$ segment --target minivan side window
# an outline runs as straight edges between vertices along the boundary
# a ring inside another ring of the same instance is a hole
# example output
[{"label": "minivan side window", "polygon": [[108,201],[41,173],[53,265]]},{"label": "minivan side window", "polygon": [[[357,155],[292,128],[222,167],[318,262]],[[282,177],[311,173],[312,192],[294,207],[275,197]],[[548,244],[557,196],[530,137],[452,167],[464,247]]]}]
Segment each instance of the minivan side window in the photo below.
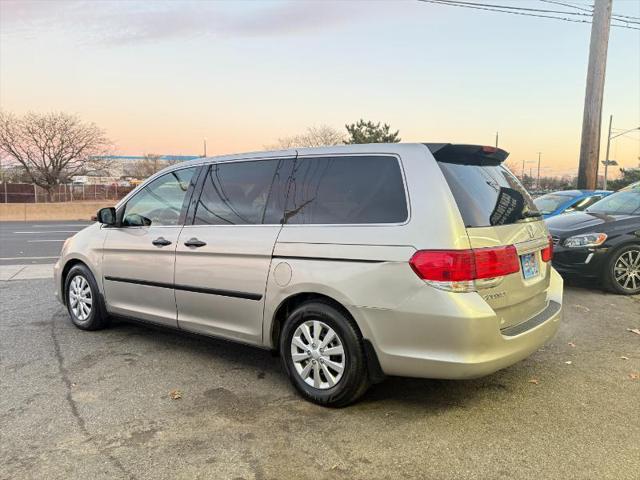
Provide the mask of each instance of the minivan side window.
[{"label": "minivan side window", "polygon": [[288,191],[285,224],[340,224],[401,223],[407,221],[408,213],[404,184],[398,159],[391,156],[358,156],[309,157],[295,160]]},{"label": "minivan side window", "polygon": [[152,226],[171,226],[179,224],[180,215],[187,190],[197,167],[191,167],[170,172],[161,176],[148,184],[131,198],[126,204],[122,222],[122,226],[136,226],[147,225],[146,220],[150,220]]},{"label": "minivan side window", "polygon": [[207,171],[199,200],[196,207],[194,225],[235,225],[280,224],[283,216],[285,187],[289,173],[291,161],[276,159],[212,164]]}]

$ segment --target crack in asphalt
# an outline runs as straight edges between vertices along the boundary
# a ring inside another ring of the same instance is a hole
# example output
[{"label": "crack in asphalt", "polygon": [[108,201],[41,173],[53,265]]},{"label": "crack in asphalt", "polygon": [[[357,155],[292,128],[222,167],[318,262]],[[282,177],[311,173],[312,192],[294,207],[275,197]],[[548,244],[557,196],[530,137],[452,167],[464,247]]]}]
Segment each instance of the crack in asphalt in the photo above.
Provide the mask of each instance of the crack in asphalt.
[{"label": "crack in asphalt", "polygon": [[[78,406],[72,395],[72,383],[69,376],[69,372],[65,365],[61,347],[55,329],[56,324],[55,320],[60,312],[58,309],[52,316],[50,320],[51,324],[51,337],[53,342],[54,350],[59,372],[66,389],[66,399],[72,414],[76,420],[79,428],[88,441],[92,443],[100,450],[100,446],[95,440],[87,428],[85,420],[80,413]],[[127,477],[134,480],[136,477],[124,467],[124,465],[115,457],[109,453],[104,454],[110,462]]]}]

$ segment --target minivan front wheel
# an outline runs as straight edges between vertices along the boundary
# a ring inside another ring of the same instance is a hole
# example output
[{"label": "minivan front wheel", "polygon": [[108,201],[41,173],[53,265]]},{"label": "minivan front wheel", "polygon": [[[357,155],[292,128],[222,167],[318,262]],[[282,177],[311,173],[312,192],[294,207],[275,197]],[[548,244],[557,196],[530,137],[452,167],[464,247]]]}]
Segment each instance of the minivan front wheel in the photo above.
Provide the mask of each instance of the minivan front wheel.
[{"label": "minivan front wheel", "polygon": [[369,385],[362,338],[353,321],[333,306],[322,302],[309,302],[298,307],[287,318],[280,340],[280,352],[285,370],[296,389],[306,398],[321,405],[337,407],[345,406],[354,401],[364,393]]},{"label": "minivan front wheel", "polygon": [[96,330],[104,328],[108,325],[108,318],[102,307],[101,300],[96,282],[92,274],[88,268],[81,263],[71,268],[66,277],[65,282],[65,301],[69,314],[74,325],[79,328],[85,330]]}]

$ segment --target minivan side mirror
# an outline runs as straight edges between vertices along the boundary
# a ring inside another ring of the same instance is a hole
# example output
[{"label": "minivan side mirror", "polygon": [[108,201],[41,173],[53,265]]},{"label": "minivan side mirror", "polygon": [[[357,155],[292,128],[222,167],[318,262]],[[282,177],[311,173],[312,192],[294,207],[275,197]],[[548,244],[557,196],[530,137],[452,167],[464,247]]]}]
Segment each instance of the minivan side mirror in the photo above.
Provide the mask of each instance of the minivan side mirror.
[{"label": "minivan side mirror", "polygon": [[107,225],[112,226],[116,224],[116,211],[114,207],[107,207],[101,209],[97,212],[96,219],[97,222]]}]

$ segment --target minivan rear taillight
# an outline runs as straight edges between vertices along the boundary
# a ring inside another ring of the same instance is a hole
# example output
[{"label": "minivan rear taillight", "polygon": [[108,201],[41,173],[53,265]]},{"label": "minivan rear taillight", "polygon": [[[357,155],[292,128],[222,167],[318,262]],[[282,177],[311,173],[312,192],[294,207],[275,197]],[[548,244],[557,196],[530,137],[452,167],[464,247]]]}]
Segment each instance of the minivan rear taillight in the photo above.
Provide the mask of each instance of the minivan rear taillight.
[{"label": "minivan rear taillight", "polygon": [[411,267],[420,278],[427,281],[437,287],[453,291],[471,291],[476,290],[475,280],[494,278],[518,272],[520,268],[518,256],[515,246],[510,246],[457,250],[422,250],[415,253],[409,261]]},{"label": "minivan rear taillight", "polygon": [[541,251],[541,257],[542,261],[547,262],[551,261],[553,256],[553,240],[551,236],[552,235],[548,235],[548,246],[542,250]]}]

